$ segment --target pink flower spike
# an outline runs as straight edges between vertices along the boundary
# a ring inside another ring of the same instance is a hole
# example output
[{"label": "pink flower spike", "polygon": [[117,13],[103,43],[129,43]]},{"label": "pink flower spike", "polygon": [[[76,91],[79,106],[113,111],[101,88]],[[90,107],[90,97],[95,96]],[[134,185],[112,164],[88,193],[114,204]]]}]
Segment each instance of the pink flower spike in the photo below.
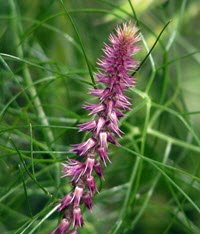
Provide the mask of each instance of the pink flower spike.
[{"label": "pink flower spike", "polygon": [[95,96],[96,104],[87,103],[82,107],[89,111],[89,115],[93,118],[88,122],[79,124],[79,132],[89,131],[89,133],[85,134],[86,140],[78,144],[73,145],[73,147],[70,151],[81,157],[78,160],[70,159],[64,164],[63,162],[62,177],[70,177],[70,182],[72,186],[72,192],[68,193],[60,202],[60,206],[57,211],[62,211],[62,220],[56,229],[53,230],[51,234],[78,234],[77,227],[82,227],[84,223],[82,217],[81,206],[85,205],[91,212],[93,203],[92,199],[94,195],[98,190],[94,176],[96,174],[100,179],[104,179],[102,165],[106,165],[107,161],[111,162],[108,155],[108,145],[111,144],[119,145],[116,140],[116,137],[121,137],[122,132],[119,127],[119,119],[124,116],[125,110],[130,110],[131,102],[129,98],[123,93],[129,88],[135,86],[136,81],[131,74],[135,71],[138,66],[138,62],[131,56],[141,48],[134,44],[141,39],[137,33],[138,29],[131,22],[116,28],[116,32],[110,35],[108,44],[104,44],[103,57],[96,62],[99,66],[95,75],[97,79],[97,89],[93,89],[88,93]]}]

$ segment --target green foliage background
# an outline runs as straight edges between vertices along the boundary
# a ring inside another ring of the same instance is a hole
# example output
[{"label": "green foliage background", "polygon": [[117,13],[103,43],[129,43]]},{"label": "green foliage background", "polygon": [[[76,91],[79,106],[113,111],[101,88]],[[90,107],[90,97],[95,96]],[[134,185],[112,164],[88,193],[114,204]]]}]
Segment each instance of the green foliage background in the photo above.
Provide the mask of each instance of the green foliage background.
[{"label": "green foliage background", "polygon": [[[114,0],[68,0],[64,1],[54,0],[0,0],[0,154],[0,233],[29,233],[47,233],[57,226],[59,215],[55,210],[55,204],[71,189],[65,179],[61,179],[61,162],[74,155],[68,153],[70,145],[82,141],[85,136],[77,132],[77,124],[88,119],[87,112],[80,107],[91,98],[87,93],[92,84],[92,75],[96,70],[96,61],[102,54],[103,42],[108,42],[108,36],[118,24],[132,19],[137,22],[143,37],[141,52],[135,57],[142,62],[156,41],[156,45],[137,73],[137,87],[127,93],[132,100],[132,109],[121,122],[121,128],[125,133],[123,139],[119,139],[120,147],[109,146],[110,156],[112,163],[104,170],[105,180],[102,184],[98,181],[100,192],[94,198],[93,212],[84,211],[85,225],[80,234],[100,234],[104,233],[115,234],[125,234],[140,233],[144,234],[171,233],[200,233],[200,127],[199,109],[200,91],[199,66],[200,62],[199,47],[199,0],[193,0]],[[171,21],[159,39],[159,34],[169,21]]]}]

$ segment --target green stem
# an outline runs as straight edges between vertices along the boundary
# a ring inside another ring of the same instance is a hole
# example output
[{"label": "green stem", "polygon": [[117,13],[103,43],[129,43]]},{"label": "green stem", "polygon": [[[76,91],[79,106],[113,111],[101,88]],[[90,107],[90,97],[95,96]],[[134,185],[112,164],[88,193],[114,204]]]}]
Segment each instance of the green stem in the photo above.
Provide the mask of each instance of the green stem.
[{"label": "green stem", "polygon": [[[48,120],[44,111],[39,97],[37,94],[37,92],[33,82],[32,79],[31,75],[28,68],[27,64],[24,64],[23,70],[23,74],[26,84],[29,88],[28,91],[38,115],[40,121],[42,125],[49,126],[49,124]],[[19,26],[21,26],[20,22],[17,19],[17,13],[14,1],[12,0],[8,1],[10,2],[12,18],[12,24],[13,30],[15,34],[13,37],[15,39],[16,49],[18,57],[22,58],[23,60],[24,56],[23,48],[20,42],[19,35]],[[54,137],[52,132],[50,128],[47,128],[43,130],[45,134],[49,144],[49,146],[51,142],[54,142]],[[22,31],[22,26],[21,29]]]},{"label": "green stem", "polygon": [[[147,191],[147,195],[138,213],[134,219],[131,225],[131,229],[132,231],[134,227],[137,223],[143,214],[146,208],[148,203],[149,203],[151,196],[152,196],[156,186],[161,176],[161,174],[159,171],[158,173],[154,180],[153,181],[153,182],[148,192]],[[171,143],[167,143],[167,146],[166,147],[164,156],[163,161],[162,163],[165,164],[169,156],[171,149]]]},{"label": "green stem", "polygon": [[92,82],[94,87],[96,87],[96,85],[95,80],[93,76],[92,69],[91,69],[89,61],[84,48],[83,43],[80,36],[76,26],[70,14],[69,13],[69,12],[65,5],[64,6],[63,0],[60,0],[60,2],[66,13],[71,23],[78,38],[83,54],[87,65],[88,69],[91,79]]}]

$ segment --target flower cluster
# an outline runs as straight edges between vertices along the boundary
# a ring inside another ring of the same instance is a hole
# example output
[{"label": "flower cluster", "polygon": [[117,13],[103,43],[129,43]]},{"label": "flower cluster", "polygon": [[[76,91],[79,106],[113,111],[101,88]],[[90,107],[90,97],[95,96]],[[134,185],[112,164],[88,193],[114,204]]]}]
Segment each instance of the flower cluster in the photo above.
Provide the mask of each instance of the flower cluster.
[{"label": "flower cluster", "polygon": [[84,222],[82,216],[81,207],[83,203],[91,212],[92,208],[92,198],[98,190],[95,179],[96,176],[103,180],[103,174],[102,165],[106,165],[110,160],[108,154],[108,142],[117,146],[118,144],[114,137],[121,137],[122,132],[119,128],[119,118],[124,116],[124,111],[129,110],[131,104],[128,99],[124,94],[125,90],[134,86],[135,82],[130,74],[138,65],[136,61],[131,57],[141,48],[134,44],[141,39],[137,33],[138,30],[131,22],[129,23],[117,28],[115,34],[111,34],[109,38],[110,45],[105,44],[103,51],[104,55],[102,59],[97,62],[100,68],[96,75],[98,83],[104,84],[104,88],[99,87],[96,89],[90,90],[90,94],[96,96],[99,100],[98,104],[92,104],[88,103],[82,107],[90,111],[89,116],[94,116],[93,120],[85,123],[79,124],[79,132],[85,131],[89,131],[91,136],[84,142],[73,145],[71,151],[84,159],[81,161],[70,159],[65,163],[63,165],[63,177],[70,177],[73,190],[62,199],[58,210],[63,212],[63,217],[56,229],[54,229],[50,234],[73,234],[78,233],[77,228],[83,226]]}]

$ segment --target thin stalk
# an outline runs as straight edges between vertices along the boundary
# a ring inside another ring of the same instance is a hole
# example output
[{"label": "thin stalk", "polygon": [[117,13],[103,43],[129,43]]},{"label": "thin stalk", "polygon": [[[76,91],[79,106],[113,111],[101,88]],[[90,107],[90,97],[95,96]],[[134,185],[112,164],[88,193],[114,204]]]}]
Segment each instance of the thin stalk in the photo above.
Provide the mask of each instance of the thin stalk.
[{"label": "thin stalk", "polygon": [[78,38],[83,54],[86,62],[87,66],[91,79],[91,80],[95,89],[96,85],[95,79],[94,79],[92,70],[87,56],[84,48],[83,43],[80,36],[77,28],[68,10],[64,4],[63,0],[60,0],[60,2],[70,21]]},{"label": "thin stalk", "polygon": [[[156,45],[160,38],[163,33],[171,21],[172,20],[168,21],[161,31],[156,40],[151,48],[148,53],[140,64],[140,66],[136,69],[132,75],[133,76],[134,76],[136,72],[140,69],[147,59],[151,54]],[[144,40],[143,41],[144,43]]]},{"label": "thin stalk", "polygon": [[[49,126],[49,123],[46,115],[44,110],[43,109],[42,104],[38,95],[36,89],[32,80],[32,78],[28,68],[27,64],[24,64],[22,72],[27,86],[29,87],[28,91],[33,102],[34,106],[36,110],[40,121],[42,125]],[[18,19],[16,7],[14,1],[15,0],[10,0],[9,3],[10,3],[12,18],[12,23],[13,31],[15,35],[13,37],[15,40],[17,56],[23,59],[24,57],[23,47],[22,46],[20,42],[19,33],[19,26],[21,26],[21,25]],[[50,144],[50,143],[54,141],[54,138],[53,133],[50,128],[45,128],[44,131],[44,133],[48,141],[49,146]],[[22,26],[21,29],[22,31]]]},{"label": "thin stalk", "polygon": [[[155,177],[151,186],[143,203],[138,213],[131,224],[131,229],[132,231],[134,227],[137,223],[145,211],[146,208],[150,200],[150,199],[152,196],[156,186],[161,176],[161,174],[159,171],[156,177]],[[167,161],[167,160],[169,157],[171,150],[171,146],[172,146],[170,142],[168,142],[165,149],[164,157],[162,162],[164,165]]]}]

